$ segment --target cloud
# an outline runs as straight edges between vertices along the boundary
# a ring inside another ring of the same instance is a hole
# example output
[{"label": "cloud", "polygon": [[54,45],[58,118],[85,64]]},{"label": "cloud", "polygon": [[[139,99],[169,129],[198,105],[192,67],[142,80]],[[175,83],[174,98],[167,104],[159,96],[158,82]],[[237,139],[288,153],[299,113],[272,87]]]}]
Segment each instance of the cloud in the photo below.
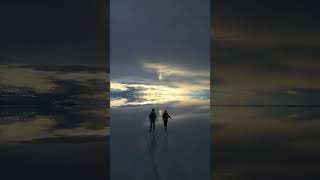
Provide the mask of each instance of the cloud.
[{"label": "cloud", "polygon": [[[136,72],[140,78],[130,76],[126,76],[126,78],[113,79],[111,82],[111,107],[131,105],[144,105],[157,104],[172,103],[181,105],[182,101],[186,104],[206,104],[209,98],[210,78],[210,72],[198,69],[187,68],[181,65],[174,65],[154,63],[144,61],[142,68],[143,72],[139,71]],[[150,75],[154,75],[156,73],[157,79],[150,78]]]},{"label": "cloud", "polygon": [[195,71],[187,69],[185,69],[181,67],[170,66],[162,64],[145,63],[144,66],[144,67],[148,72],[148,70],[154,72],[154,71],[158,73],[160,78],[161,77],[164,78],[172,76],[187,77],[201,77],[208,78],[209,80],[210,72],[200,71]]},{"label": "cloud", "polygon": [[136,106],[140,105],[161,104],[167,103],[180,104],[180,105],[184,103],[185,105],[190,104],[204,104],[208,103],[209,99],[209,92],[201,89],[199,86],[191,87],[182,86],[182,85],[174,87],[171,86],[152,84],[123,83],[115,82],[111,82],[111,107],[126,106],[134,105]]},{"label": "cloud", "polygon": [[[211,50],[212,56],[212,64],[211,68],[212,72],[211,80],[212,84],[212,102],[219,104],[248,104],[252,103],[265,104],[271,102],[277,104],[317,104],[316,100],[312,101],[307,98],[302,102],[300,97],[307,97],[312,95],[305,91],[305,95],[298,96],[287,99],[268,96],[264,96],[266,91],[275,93],[280,92],[288,92],[293,89],[318,89],[319,80],[318,61],[320,55],[318,50],[320,46],[313,28],[307,27],[298,30],[295,28],[291,29],[291,25],[298,23],[305,23],[299,19],[295,23],[291,22],[283,21],[281,26],[274,26],[282,18],[278,16],[274,22],[265,21],[262,25],[260,21],[255,24],[248,25],[248,22],[254,21],[260,18],[272,18],[269,13],[264,14],[258,11],[258,16],[253,12],[257,8],[248,9],[240,5],[234,7],[234,11],[243,15],[240,17],[232,17],[226,14],[232,9],[217,12],[213,18],[214,24],[212,31],[212,39],[213,46]],[[229,3],[217,4],[223,8],[231,8]],[[261,6],[253,2],[250,6],[255,6],[262,8]],[[262,2],[269,5],[276,2],[269,2]],[[216,82],[217,79],[223,80],[223,83]],[[268,22],[271,29],[262,27],[267,26]],[[277,11],[281,15],[285,16],[282,12]],[[247,23],[239,23],[236,21],[242,21]],[[252,13],[256,17],[250,17]],[[233,3],[238,4],[238,2]]]},{"label": "cloud", "polygon": [[72,66],[64,67],[52,66],[40,66],[42,67],[27,65],[5,64],[1,64],[0,67],[1,71],[0,86],[0,102],[3,104],[9,103],[10,104],[26,104],[30,103],[34,104],[38,103],[40,104],[71,103],[77,104],[82,103],[106,103],[109,95],[108,89],[109,75],[104,68],[92,67],[87,70],[82,66],[75,66],[74,70]]},{"label": "cloud", "polygon": [[1,113],[0,116],[1,120],[0,123],[0,144],[12,144],[18,143],[22,144],[31,142],[42,141],[46,139],[50,140],[63,138],[78,137],[105,137],[109,135],[109,115],[105,107],[94,106],[92,107],[41,107],[23,108],[19,109],[15,108],[6,108],[6,113]]}]

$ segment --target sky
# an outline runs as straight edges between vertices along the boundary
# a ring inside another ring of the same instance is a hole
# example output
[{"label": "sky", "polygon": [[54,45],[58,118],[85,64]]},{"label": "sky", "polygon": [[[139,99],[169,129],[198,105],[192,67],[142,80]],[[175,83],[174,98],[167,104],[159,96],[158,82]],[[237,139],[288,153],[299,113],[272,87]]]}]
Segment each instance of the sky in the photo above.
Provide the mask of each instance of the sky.
[{"label": "sky", "polygon": [[1,40],[0,45],[0,104],[37,104],[41,103],[52,104],[57,103],[90,104],[104,103],[108,96],[105,90],[107,87],[109,75],[108,48],[109,36],[107,24],[109,25],[107,14],[107,1],[92,1],[82,0],[78,1],[72,0],[64,1],[60,0],[56,1],[46,0],[48,1],[33,0],[28,2],[19,0],[8,1],[6,0],[1,2],[0,10],[2,23],[0,33]]},{"label": "sky", "polygon": [[[111,84],[112,98],[111,105],[116,106],[135,103],[138,101],[149,101],[150,104],[158,102],[166,97],[174,97],[178,95],[195,94],[208,94],[210,85],[209,37],[210,35],[210,11],[209,1],[205,0],[198,1],[188,0],[165,0],[161,1],[149,0],[139,0],[135,1],[125,0],[111,2],[111,16],[110,20],[111,34],[110,48],[111,54]],[[151,95],[148,97],[141,97],[137,100],[129,99],[124,96],[129,94],[138,94]],[[150,100],[151,96],[156,97],[157,95],[161,96],[156,100]]]},{"label": "sky", "polygon": [[0,4],[0,19],[1,23],[0,36],[0,153],[2,176],[7,179],[107,179],[109,172],[108,156],[109,146],[109,112],[107,108],[109,103],[108,91],[109,87],[109,17],[108,1],[76,0],[32,0],[28,1],[18,0],[2,0]]},{"label": "sky", "polygon": [[320,95],[320,78],[319,80],[320,56],[319,52],[320,47],[318,34],[320,27],[318,21],[320,14],[317,8],[320,4],[315,1],[288,1],[264,0],[260,1],[248,0],[239,1],[235,0],[217,0],[212,2],[211,31],[211,81],[212,85],[211,92],[212,93],[211,100],[212,104],[265,104],[296,105],[319,105]]}]

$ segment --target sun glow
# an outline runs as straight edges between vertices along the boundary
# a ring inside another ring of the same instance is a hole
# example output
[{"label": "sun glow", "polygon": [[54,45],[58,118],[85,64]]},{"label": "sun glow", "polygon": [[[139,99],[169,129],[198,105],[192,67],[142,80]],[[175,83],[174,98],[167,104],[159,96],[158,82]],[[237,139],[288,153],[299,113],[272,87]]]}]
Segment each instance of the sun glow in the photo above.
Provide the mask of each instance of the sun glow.
[{"label": "sun glow", "polygon": [[159,74],[158,78],[160,79],[164,79],[171,76],[190,77],[203,77],[208,78],[210,77],[210,73],[209,71],[205,71],[193,70],[182,68],[171,66],[170,67],[166,65],[161,64],[149,63],[145,63],[144,66],[145,70],[153,72],[157,72]]},{"label": "sun glow", "polygon": [[123,106],[128,105],[140,105],[159,104],[163,104],[171,102],[177,103],[182,102],[185,104],[190,103],[202,103],[206,100],[197,99],[192,96],[193,90],[192,88],[184,87],[171,87],[163,85],[159,85],[137,84],[129,84],[117,83],[111,82],[111,90],[115,92],[119,92],[126,93],[126,90],[133,89],[137,89],[137,92],[131,93],[133,92],[127,92],[129,97],[133,97],[130,99],[136,99],[134,100],[129,100],[130,98],[124,97],[111,98],[111,107]]}]

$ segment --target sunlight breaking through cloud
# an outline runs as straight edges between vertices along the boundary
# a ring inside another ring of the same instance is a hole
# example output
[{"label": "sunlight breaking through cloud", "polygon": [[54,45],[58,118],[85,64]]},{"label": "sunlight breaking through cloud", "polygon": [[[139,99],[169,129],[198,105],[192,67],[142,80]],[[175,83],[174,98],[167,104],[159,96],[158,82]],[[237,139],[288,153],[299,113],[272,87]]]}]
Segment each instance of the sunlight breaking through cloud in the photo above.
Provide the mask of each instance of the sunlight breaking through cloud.
[{"label": "sunlight breaking through cloud", "polygon": [[192,70],[184,68],[171,66],[161,64],[151,63],[144,63],[144,68],[148,71],[154,71],[158,73],[158,76],[160,80],[165,78],[168,77],[172,76],[191,77],[204,77],[208,78],[210,77],[210,73],[209,72],[199,71]]},{"label": "sunlight breaking through cloud", "polygon": [[115,82],[111,82],[111,107],[124,106],[129,105],[140,105],[159,104],[163,104],[171,102],[172,103],[178,104],[182,102],[185,104],[204,104],[208,103],[209,96],[208,95],[209,91],[199,89],[195,91],[193,88],[183,87],[172,87],[164,85],[159,85],[137,84],[130,84]]},{"label": "sunlight breaking through cloud", "polygon": [[[111,86],[111,107],[126,106],[136,106],[156,104],[167,104],[167,103],[176,105],[193,104],[209,104],[210,80],[210,72],[203,69],[202,70],[196,69],[191,69],[184,66],[144,62],[141,71],[144,75],[130,77],[128,78],[114,80],[110,82]],[[150,77],[150,73],[157,75]]]}]

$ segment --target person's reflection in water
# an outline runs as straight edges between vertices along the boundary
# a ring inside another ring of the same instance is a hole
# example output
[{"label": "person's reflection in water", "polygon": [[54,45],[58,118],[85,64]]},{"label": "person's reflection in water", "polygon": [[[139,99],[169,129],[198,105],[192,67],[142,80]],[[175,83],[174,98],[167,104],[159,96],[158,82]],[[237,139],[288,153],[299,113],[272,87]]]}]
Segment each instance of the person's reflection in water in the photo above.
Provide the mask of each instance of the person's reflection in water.
[{"label": "person's reflection in water", "polygon": [[154,132],[151,137],[150,135],[151,138],[150,139],[151,153],[154,154],[156,150],[156,145],[157,147],[155,134]]},{"label": "person's reflection in water", "polygon": [[156,180],[159,180],[160,178],[160,176],[158,170],[157,164],[155,160],[155,155],[157,147],[156,136],[155,138],[155,134],[154,132],[150,138],[150,152],[152,167],[155,177]]},{"label": "person's reflection in water", "polygon": [[167,132],[165,132],[163,139],[162,147],[163,151],[164,152],[168,151],[168,139],[167,135],[168,137]]}]

